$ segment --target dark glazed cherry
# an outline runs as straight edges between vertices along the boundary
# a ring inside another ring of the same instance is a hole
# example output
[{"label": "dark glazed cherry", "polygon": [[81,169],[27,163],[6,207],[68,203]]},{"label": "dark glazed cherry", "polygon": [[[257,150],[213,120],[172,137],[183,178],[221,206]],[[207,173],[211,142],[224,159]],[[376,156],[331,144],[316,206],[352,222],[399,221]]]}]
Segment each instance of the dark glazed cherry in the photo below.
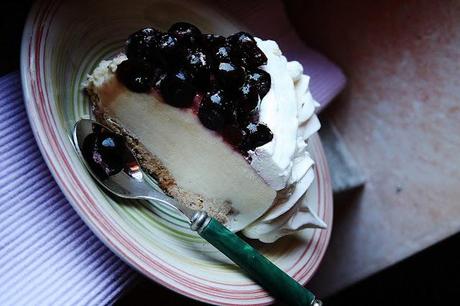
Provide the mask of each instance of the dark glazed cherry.
[{"label": "dark glazed cherry", "polygon": [[168,33],[169,33],[176,37],[179,42],[183,45],[191,46],[199,42],[200,42],[202,34],[200,30],[195,26],[189,23],[183,22],[179,22],[174,24],[169,28]]},{"label": "dark glazed cherry", "polygon": [[257,106],[259,102],[259,95],[255,86],[248,81],[245,81],[242,86],[238,89],[235,96],[235,100],[238,104],[238,108],[239,107],[241,111],[248,113],[255,109]]},{"label": "dark glazed cherry", "polygon": [[163,33],[159,38],[157,48],[158,60],[162,62],[166,66],[170,65],[174,65],[177,61],[177,57],[179,53],[179,45],[177,39],[172,35],[168,33]]},{"label": "dark glazed cherry", "polygon": [[[243,139],[243,132],[241,123],[241,119],[238,115],[238,111],[233,107],[233,110],[231,107],[226,113],[226,120],[225,125],[222,131],[222,135],[224,139],[234,147],[237,148],[239,147]],[[247,124],[242,125],[246,126]]]},{"label": "dark glazed cherry", "polygon": [[247,33],[243,32],[239,32],[229,37],[228,40],[230,42],[232,49],[232,59],[236,62],[243,66],[250,68],[256,68],[267,63],[267,59],[264,53],[259,49],[255,40],[253,36]]},{"label": "dark glazed cherry", "polygon": [[124,166],[124,162],[122,158],[123,154],[122,149],[123,151],[124,142],[121,136],[111,132],[101,129],[92,133],[85,138],[83,144],[83,156],[93,171],[101,178],[105,178],[108,176],[116,174],[122,170]]},{"label": "dark glazed cherry", "polygon": [[245,73],[242,67],[237,66],[230,62],[220,62],[214,71],[214,74],[217,80],[222,87],[230,89],[236,89],[241,86],[245,78]]},{"label": "dark glazed cherry", "polygon": [[247,74],[247,78],[249,83],[256,88],[260,98],[261,99],[267,94],[271,87],[271,78],[270,74],[263,70],[259,69],[256,69]]},{"label": "dark glazed cherry", "polygon": [[186,69],[190,71],[194,75],[195,79],[195,83],[201,90],[207,87],[209,83],[209,79],[210,75],[209,76],[211,65],[208,56],[205,51],[201,48],[188,48],[184,50],[184,65]]},{"label": "dark glazed cherry", "polygon": [[147,27],[131,34],[126,42],[125,50],[126,48],[126,54],[128,58],[135,58],[143,60],[148,62],[152,61],[155,56],[155,50],[157,46],[159,38],[161,34],[160,32],[150,27]]},{"label": "dark glazed cherry", "polygon": [[162,81],[166,78],[167,73],[162,69],[160,68],[155,68],[153,74],[153,87],[160,90]]},{"label": "dark glazed cherry", "polygon": [[236,93],[235,98],[239,106],[240,112],[247,113],[252,112],[257,106],[259,102],[267,93],[270,89],[271,85],[271,79],[270,75],[266,72],[260,69],[255,69],[248,73],[245,81]]},{"label": "dark glazed cherry", "polygon": [[129,58],[118,65],[116,72],[117,77],[119,81],[125,85],[129,90],[140,93],[147,92],[150,90],[153,84],[153,74],[151,66],[144,61],[136,58]]},{"label": "dark glazed cherry", "polygon": [[254,149],[263,145],[269,142],[273,139],[273,135],[271,131],[265,124],[259,123],[250,123],[243,131],[243,140],[239,148],[244,151],[254,150]]},{"label": "dark glazed cherry", "polygon": [[224,127],[226,117],[226,113],[228,110],[230,102],[225,96],[224,92],[221,90],[214,90],[206,93],[203,98],[199,109],[198,116],[203,125],[209,129],[219,131]]},{"label": "dark glazed cherry", "polygon": [[210,52],[214,50],[227,43],[226,39],[224,36],[213,34],[204,34],[202,37],[202,43],[205,48]]},{"label": "dark glazed cherry", "polygon": [[232,51],[232,60],[244,67],[249,68],[256,68],[266,64],[267,63],[267,59],[265,55],[260,49],[256,47],[256,48],[251,51]]},{"label": "dark glazed cherry", "polygon": [[165,101],[169,104],[175,107],[183,108],[190,107],[197,92],[196,88],[193,85],[193,76],[185,70],[181,69],[167,74],[165,78],[161,83],[161,93]]},{"label": "dark glazed cherry", "polygon": [[124,143],[122,136],[116,134],[103,129],[98,135],[97,140],[97,145],[105,163],[112,169],[121,169],[123,166],[123,162],[121,158],[123,149]]},{"label": "dark glazed cherry", "polygon": [[[231,46],[224,37],[220,36],[216,36],[215,40],[208,44],[206,48],[210,57],[212,61],[212,66],[215,71],[218,68],[220,63],[231,63]],[[236,65],[231,64],[234,66]]]},{"label": "dark glazed cherry", "polygon": [[213,54],[215,60],[221,62],[228,61],[232,60],[230,58],[231,49],[230,46],[226,45],[220,46],[222,47],[217,48]]},{"label": "dark glazed cherry", "polygon": [[228,37],[228,41],[233,45],[231,46],[235,46],[236,50],[241,51],[251,50],[258,47],[255,40],[253,36],[245,32],[238,32]]},{"label": "dark glazed cherry", "polygon": [[248,54],[248,56],[247,54],[245,60],[247,63],[248,67],[259,67],[263,65],[266,65],[268,60],[265,54],[257,47],[257,48],[251,51],[252,55]]}]

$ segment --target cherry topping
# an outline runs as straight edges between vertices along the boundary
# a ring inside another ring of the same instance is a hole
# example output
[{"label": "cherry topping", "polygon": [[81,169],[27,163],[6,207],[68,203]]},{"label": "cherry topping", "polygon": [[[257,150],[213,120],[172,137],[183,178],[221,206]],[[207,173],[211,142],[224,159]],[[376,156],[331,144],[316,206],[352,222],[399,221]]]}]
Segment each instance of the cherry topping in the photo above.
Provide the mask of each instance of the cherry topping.
[{"label": "cherry topping", "polygon": [[202,34],[200,30],[195,26],[189,23],[183,22],[179,22],[174,24],[169,28],[168,33],[169,33],[175,36],[180,43],[184,45],[192,45],[200,41],[201,39]]},{"label": "cherry topping", "polygon": [[212,130],[219,131],[224,127],[226,114],[228,106],[230,103],[225,96],[223,90],[214,90],[206,93],[202,99],[198,113],[198,117],[204,126]]},{"label": "cherry topping", "polygon": [[165,78],[166,78],[167,74],[163,69],[159,68],[155,69],[154,68],[153,77],[153,87],[157,89],[159,89],[161,88],[161,84]]},{"label": "cherry topping", "polygon": [[236,100],[241,111],[248,113],[255,109],[257,106],[259,102],[259,95],[257,89],[251,82],[247,81],[245,81],[242,85],[237,91],[235,97]]},{"label": "cherry topping", "polygon": [[228,37],[228,41],[234,46],[235,46],[237,50],[241,51],[250,50],[257,47],[256,42],[253,36],[245,32],[238,32]]},{"label": "cherry topping", "polygon": [[160,32],[150,27],[146,27],[130,35],[126,43],[125,50],[126,48],[126,54],[128,58],[135,58],[150,62],[153,58],[155,56],[154,51],[157,46],[159,37],[161,34]]},{"label": "cherry topping", "polygon": [[214,72],[217,80],[221,85],[222,87],[227,88],[237,88],[242,85],[245,78],[245,73],[242,67],[237,66],[230,62],[220,62]]},{"label": "cherry topping", "polygon": [[229,44],[226,43],[219,46],[212,50],[212,54],[215,61],[222,62],[230,62],[231,60],[231,56],[230,58],[231,52],[231,48]]},{"label": "cherry topping", "polygon": [[192,104],[195,96],[197,92],[195,87],[192,84],[193,80],[193,76],[185,70],[180,69],[167,74],[165,78],[161,82],[161,93],[165,101],[169,104],[173,106],[181,108],[190,107]]},{"label": "cherry topping", "polygon": [[163,65],[174,65],[175,61],[176,63],[179,50],[179,45],[176,37],[168,33],[163,33],[159,38],[158,45],[157,43],[158,56]]},{"label": "cherry topping", "polygon": [[243,131],[243,140],[240,146],[240,149],[246,151],[252,150],[265,144],[269,142],[273,139],[273,135],[271,131],[265,124],[259,123],[250,123]]},{"label": "cherry topping", "polygon": [[121,136],[103,129],[93,132],[84,139],[82,150],[83,156],[93,171],[101,178],[105,178],[108,176],[116,174],[122,170],[124,166],[123,156],[122,152],[124,144],[124,140]]},{"label": "cherry topping", "polygon": [[179,108],[191,108],[204,126],[221,134],[226,141],[244,154],[270,141],[273,137],[270,129],[259,121],[258,104],[271,88],[271,75],[259,67],[267,63],[267,58],[258,46],[254,37],[248,33],[240,32],[226,38],[216,34],[204,34],[195,26],[185,22],[179,22],[172,25],[166,34],[151,28],[145,28],[131,35],[127,42],[126,49],[128,60],[119,65],[116,76],[131,90],[138,92],[147,92],[153,87],[159,89],[166,103]]},{"label": "cherry topping", "polygon": [[[224,139],[234,147],[238,148],[241,143],[243,139],[243,132],[241,122],[241,118],[239,118],[237,110],[233,109],[226,112],[226,123],[222,132]],[[244,127],[248,124],[243,124]]]},{"label": "cherry topping", "polygon": [[192,72],[195,78],[195,84],[201,89],[206,89],[209,83],[210,74],[209,76],[211,66],[209,61],[208,56],[202,48],[187,48],[184,52],[185,56],[184,63],[185,68]]},{"label": "cherry topping", "polygon": [[144,92],[148,92],[151,88],[153,84],[153,79],[152,70],[151,66],[144,61],[136,58],[128,58],[128,59],[119,64],[116,71],[116,75],[119,81],[125,85],[129,90],[140,93]]},{"label": "cherry topping", "polygon": [[267,94],[271,87],[271,79],[270,74],[263,70],[259,69],[256,69],[248,73],[248,81],[251,85],[255,87],[259,95],[260,99],[261,99]]},{"label": "cherry topping", "polygon": [[259,49],[255,40],[253,36],[247,33],[243,32],[239,32],[229,37],[228,40],[232,47],[232,59],[237,62],[246,67],[252,68],[256,68],[267,63],[267,59],[264,53]]},{"label": "cherry topping", "polygon": [[246,55],[245,60],[247,63],[248,67],[259,67],[263,65],[266,65],[268,60],[265,54],[257,47],[257,48],[251,51],[252,55],[248,54]]},{"label": "cherry topping", "polygon": [[227,42],[225,37],[220,35],[212,34],[204,34],[202,37],[202,41],[203,45],[209,52],[213,51],[217,49],[221,46],[226,44]]}]

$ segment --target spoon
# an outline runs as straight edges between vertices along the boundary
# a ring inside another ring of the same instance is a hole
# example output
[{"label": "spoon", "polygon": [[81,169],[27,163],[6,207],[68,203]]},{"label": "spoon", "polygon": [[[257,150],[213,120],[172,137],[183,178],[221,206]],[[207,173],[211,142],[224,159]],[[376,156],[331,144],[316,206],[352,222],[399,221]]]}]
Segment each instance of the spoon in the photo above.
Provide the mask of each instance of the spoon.
[{"label": "spoon", "polygon": [[145,176],[137,160],[132,152],[123,141],[116,155],[123,164],[117,169],[111,173],[102,173],[85,157],[84,150],[85,139],[98,131],[104,130],[115,137],[119,137],[108,128],[92,120],[82,119],[75,124],[73,132],[73,139],[76,150],[89,172],[98,183],[108,191],[119,197],[127,199],[141,199],[152,200],[156,202],[176,209],[186,216],[190,223],[190,228],[228,257],[250,276],[255,281],[273,295],[289,305],[316,306],[322,305],[321,301],[315,298],[314,294],[302,286],[275,265],[251,246],[205,212],[193,210],[181,204],[176,200],[157,190],[147,183]]}]

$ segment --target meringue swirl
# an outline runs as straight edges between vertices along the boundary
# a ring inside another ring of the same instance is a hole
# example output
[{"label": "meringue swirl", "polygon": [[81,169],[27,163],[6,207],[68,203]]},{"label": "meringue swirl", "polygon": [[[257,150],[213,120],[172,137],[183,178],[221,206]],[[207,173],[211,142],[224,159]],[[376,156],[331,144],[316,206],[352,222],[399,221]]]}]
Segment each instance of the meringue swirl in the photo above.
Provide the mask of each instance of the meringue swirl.
[{"label": "meringue swirl", "polygon": [[304,74],[302,65],[296,61],[288,61],[281,51],[276,42],[269,40],[263,40],[256,38],[257,45],[264,52],[268,59],[267,65],[261,67],[271,75],[272,82],[270,90],[260,103],[259,121],[267,125],[273,133],[272,141],[249,152],[250,164],[268,185],[277,191],[277,196],[272,205],[264,215],[243,230],[245,236],[268,243],[273,242],[281,237],[306,228],[325,228],[326,224],[309,208],[304,198],[308,196],[308,190],[314,180],[314,162],[307,150],[308,138],[319,130],[320,124],[315,112],[315,108],[320,105],[313,99],[309,89],[310,77]]}]

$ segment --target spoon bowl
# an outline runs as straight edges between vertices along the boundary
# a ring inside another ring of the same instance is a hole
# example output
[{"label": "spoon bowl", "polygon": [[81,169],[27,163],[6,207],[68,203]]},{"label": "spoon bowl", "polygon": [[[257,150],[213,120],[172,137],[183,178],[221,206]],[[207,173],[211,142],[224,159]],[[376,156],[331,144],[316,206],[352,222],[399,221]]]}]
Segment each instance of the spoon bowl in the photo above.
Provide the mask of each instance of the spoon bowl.
[{"label": "spoon bowl", "polygon": [[195,213],[192,209],[182,206],[174,199],[164,194],[159,186],[150,184],[145,180],[146,175],[142,170],[139,163],[132,152],[124,142],[118,151],[122,155],[121,160],[123,160],[122,170],[112,175],[102,175],[91,166],[84,156],[84,142],[87,137],[92,134],[103,129],[112,132],[109,128],[99,123],[89,119],[81,119],[75,124],[73,132],[73,139],[77,153],[94,179],[103,187],[108,191],[119,197],[127,199],[141,199],[152,200],[180,211],[186,216],[191,219]]}]

